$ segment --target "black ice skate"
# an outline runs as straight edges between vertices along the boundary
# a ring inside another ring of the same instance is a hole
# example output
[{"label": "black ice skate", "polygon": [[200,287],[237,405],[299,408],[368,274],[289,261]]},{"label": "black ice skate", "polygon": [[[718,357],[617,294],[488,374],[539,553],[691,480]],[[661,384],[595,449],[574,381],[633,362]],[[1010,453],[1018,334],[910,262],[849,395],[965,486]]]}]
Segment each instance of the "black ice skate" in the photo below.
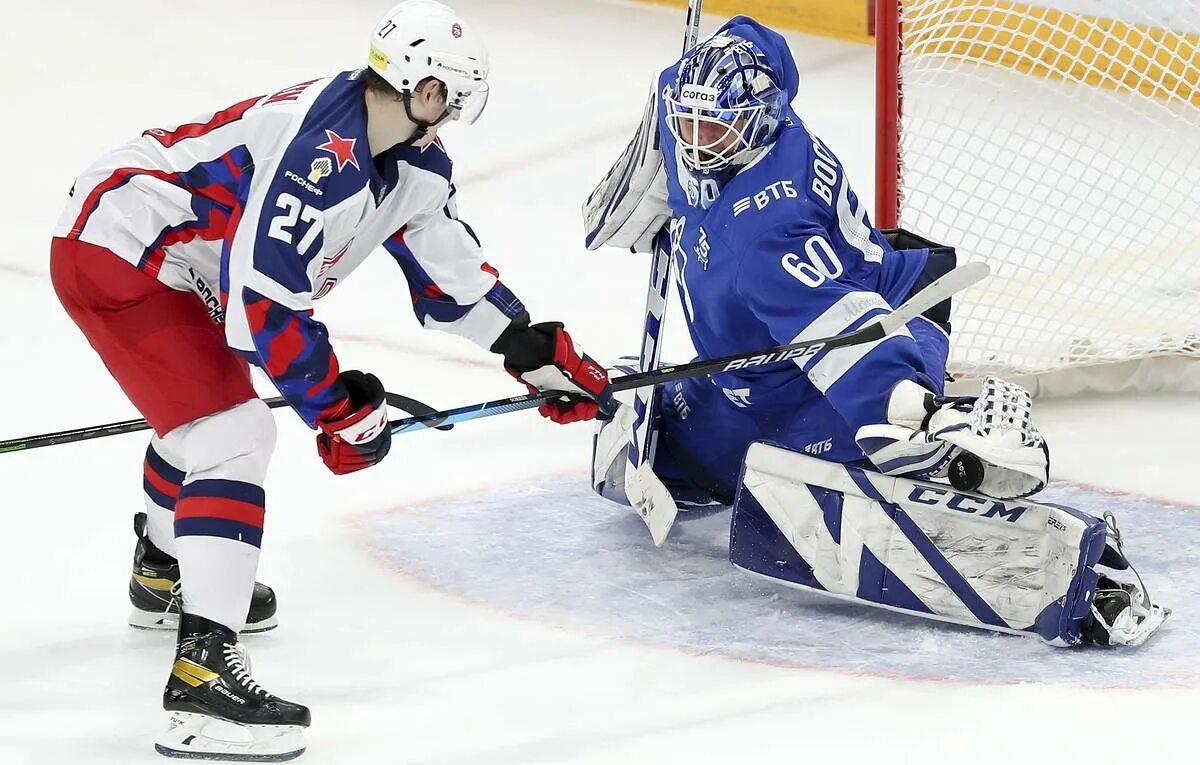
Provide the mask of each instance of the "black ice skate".
[{"label": "black ice skate", "polygon": [[[138,512],[135,516],[134,526],[138,539],[135,549],[132,574],[129,586],[129,595],[132,606],[129,622],[130,626],[146,629],[176,630],[178,626],[179,606],[179,569],[177,560],[153,545],[145,531],[146,515]],[[275,594],[270,587],[256,581],[243,633],[267,632],[277,626]]]},{"label": "black ice skate", "polygon": [[310,724],[310,713],[307,707],[280,699],[264,690],[251,677],[248,657],[233,631],[215,622],[193,614],[184,614],[181,619],[176,658],[163,695],[163,707],[170,715],[169,729],[156,741],[155,748],[160,754],[173,757],[235,761],[283,761],[295,758],[305,751],[304,729]]}]

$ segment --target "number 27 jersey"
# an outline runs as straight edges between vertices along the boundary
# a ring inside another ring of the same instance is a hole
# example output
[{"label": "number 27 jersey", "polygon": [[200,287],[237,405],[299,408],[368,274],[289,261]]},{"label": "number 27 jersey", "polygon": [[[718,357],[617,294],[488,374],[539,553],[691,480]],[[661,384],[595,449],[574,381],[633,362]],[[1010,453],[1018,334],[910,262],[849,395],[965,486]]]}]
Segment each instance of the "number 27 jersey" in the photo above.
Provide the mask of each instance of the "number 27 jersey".
[{"label": "number 27 jersey", "polygon": [[523,307],[485,261],[475,233],[457,217],[451,161],[439,142],[423,150],[398,146],[372,158],[360,71],[350,71],[251,99],[170,129],[153,129],[101,158],[78,178],[54,234],[102,246],[173,289],[191,291],[206,303],[215,321],[223,321],[228,345],[264,370],[298,413],[312,427],[347,395],[337,378],[339,367],[324,326],[312,317],[313,303],[339,284],[381,244],[401,266],[417,316],[425,326],[464,335],[487,349]]}]

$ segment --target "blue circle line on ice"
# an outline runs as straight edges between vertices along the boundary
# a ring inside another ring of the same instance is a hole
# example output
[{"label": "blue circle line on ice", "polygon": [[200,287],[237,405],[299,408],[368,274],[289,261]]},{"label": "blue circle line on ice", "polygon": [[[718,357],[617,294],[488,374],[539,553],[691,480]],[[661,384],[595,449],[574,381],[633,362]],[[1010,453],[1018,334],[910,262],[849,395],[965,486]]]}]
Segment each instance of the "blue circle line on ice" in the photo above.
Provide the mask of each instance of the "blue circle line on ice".
[{"label": "blue circle line on ice", "polygon": [[628,510],[594,496],[580,475],[437,500],[405,509],[420,512],[388,512],[363,518],[360,524],[372,547],[403,572],[452,593],[534,619],[701,653],[770,664],[919,680],[998,683],[1043,682],[1099,688],[1165,688],[1200,687],[1194,647],[1200,640],[1200,628],[1192,616],[1200,607],[1200,513],[1196,509],[1062,483],[1045,490],[1038,498],[1083,509],[1097,515],[1111,509],[1118,517],[1127,552],[1155,599],[1175,611],[1163,630],[1139,649],[1055,649],[1034,639],[1002,635],[892,613],[779,586],[737,571],[727,560],[729,512],[679,522],[664,547],[655,549],[642,522]]}]

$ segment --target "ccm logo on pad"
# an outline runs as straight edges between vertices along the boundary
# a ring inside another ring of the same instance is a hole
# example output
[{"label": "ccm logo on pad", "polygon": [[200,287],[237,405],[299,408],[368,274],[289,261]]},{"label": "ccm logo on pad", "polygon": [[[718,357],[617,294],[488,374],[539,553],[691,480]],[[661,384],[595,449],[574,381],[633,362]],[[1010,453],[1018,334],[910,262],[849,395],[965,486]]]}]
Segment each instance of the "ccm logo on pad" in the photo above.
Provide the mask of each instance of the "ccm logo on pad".
[{"label": "ccm logo on pad", "polygon": [[915,503],[935,506],[970,514],[977,514],[983,517],[1002,519],[1011,523],[1016,522],[1029,507],[1018,505],[1009,505],[996,500],[972,496],[938,488],[923,486],[915,486],[907,499]]}]

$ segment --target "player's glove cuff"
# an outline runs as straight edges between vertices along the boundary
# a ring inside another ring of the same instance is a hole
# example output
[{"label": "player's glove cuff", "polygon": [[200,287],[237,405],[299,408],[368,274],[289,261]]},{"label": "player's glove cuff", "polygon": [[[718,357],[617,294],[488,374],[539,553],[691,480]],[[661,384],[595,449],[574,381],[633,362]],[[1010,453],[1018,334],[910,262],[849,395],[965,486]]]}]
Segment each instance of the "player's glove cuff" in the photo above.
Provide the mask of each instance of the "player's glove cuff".
[{"label": "player's glove cuff", "polygon": [[346,389],[349,396],[330,414],[316,423],[321,431],[317,436],[318,453],[328,468],[336,474],[345,474],[369,467],[381,461],[391,449],[391,431],[387,416],[384,387],[375,375],[355,370],[340,373],[339,380]]},{"label": "player's glove cuff", "polygon": [[529,326],[529,314],[523,313],[515,319],[492,346],[492,350],[503,355],[506,370],[529,388],[531,392],[560,391],[567,395],[548,402],[538,409],[541,414],[556,422],[565,423],[594,418],[598,412],[597,399],[607,401],[608,376],[602,366],[576,350],[570,336],[559,322],[545,322]]}]

